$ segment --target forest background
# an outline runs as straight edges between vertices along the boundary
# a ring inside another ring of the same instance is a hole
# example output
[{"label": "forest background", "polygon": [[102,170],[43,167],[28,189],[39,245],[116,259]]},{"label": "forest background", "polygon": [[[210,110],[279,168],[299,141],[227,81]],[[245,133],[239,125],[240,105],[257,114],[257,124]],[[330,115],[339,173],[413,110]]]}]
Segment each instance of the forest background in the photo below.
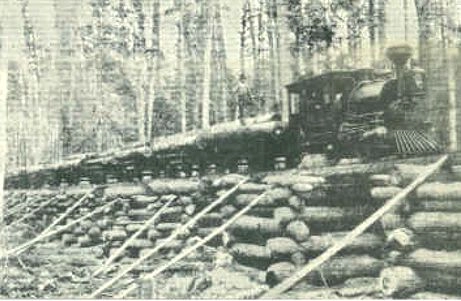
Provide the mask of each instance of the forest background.
[{"label": "forest background", "polygon": [[[214,124],[230,120],[234,117],[236,100],[234,92],[239,74],[245,73],[260,114],[277,111],[288,98],[283,86],[302,76],[309,76],[329,70],[370,67],[390,68],[383,52],[386,46],[396,42],[406,42],[415,47],[414,63],[427,71],[431,118],[438,127],[438,135],[444,137],[443,129],[450,124],[450,108],[457,117],[461,92],[460,78],[461,0],[236,0],[6,0],[2,2],[2,17],[0,21],[1,49],[0,79],[1,101],[6,107],[7,168],[24,168],[41,163],[55,163],[72,154],[103,151],[136,143],[155,143],[155,137],[208,128]],[[441,140],[450,143],[449,137]]]}]

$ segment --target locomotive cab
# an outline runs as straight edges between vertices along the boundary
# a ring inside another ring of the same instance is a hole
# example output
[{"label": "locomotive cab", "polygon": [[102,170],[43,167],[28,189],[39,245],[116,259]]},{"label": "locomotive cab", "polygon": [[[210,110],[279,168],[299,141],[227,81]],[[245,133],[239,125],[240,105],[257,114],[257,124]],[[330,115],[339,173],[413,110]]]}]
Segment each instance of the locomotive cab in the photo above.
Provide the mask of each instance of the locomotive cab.
[{"label": "locomotive cab", "polygon": [[289,103],[289,128],[291,132],[295,134],[298,144],[301,144],[302,150],[316,153],[323,152],[332,147],[336,147],[337,141],[337,132],[343,118],[343,113],[347,107],[347,99],[353,88],[358,83],[365,80],[371,80],[375,77],[372,69],[360,69],[358,70],[338,70],[311,77],[305,77],[287,86]]}]

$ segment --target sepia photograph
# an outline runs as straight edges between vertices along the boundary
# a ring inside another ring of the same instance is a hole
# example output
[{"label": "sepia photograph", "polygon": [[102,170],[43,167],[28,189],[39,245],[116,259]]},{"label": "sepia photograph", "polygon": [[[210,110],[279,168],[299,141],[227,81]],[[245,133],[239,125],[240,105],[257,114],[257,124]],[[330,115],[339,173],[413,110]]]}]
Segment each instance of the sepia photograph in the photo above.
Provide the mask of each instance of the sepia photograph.
[{"label": "sepia photograph", "polygon": [[461,299],[461,0],[0,0],[0,299],[326,299]]}]

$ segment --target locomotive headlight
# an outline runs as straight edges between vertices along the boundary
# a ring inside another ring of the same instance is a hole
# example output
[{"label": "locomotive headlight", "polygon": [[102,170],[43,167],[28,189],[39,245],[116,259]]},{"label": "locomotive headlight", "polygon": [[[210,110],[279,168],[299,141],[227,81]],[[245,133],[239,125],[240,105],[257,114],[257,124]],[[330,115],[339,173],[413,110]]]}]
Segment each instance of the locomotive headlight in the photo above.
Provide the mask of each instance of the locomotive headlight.
[{"label": "locomotive headlight", "polygon": [[273,135],[280,136],[283,132],[282,128],[276,128],[277,129],[274,129],[273,133],[275,134]]}]

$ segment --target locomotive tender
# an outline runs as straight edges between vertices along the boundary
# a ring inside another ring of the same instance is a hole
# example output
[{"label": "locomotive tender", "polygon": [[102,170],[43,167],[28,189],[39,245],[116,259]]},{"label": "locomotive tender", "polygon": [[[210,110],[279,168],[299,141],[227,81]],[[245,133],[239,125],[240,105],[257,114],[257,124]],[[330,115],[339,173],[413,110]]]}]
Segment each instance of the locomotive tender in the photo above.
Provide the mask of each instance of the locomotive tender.
[{"label": "locomotive tender", "polygon": [[76,185],[81,177],[88,177],[94,183],[104,183],[109,177],[124,181],[130,181],[150,172],[155,176],[189,176],[197,173],[236,171],[238,165],[249,165],[252,171],[273,169],[275,158],[286,158],[287,166],[295,166],[303,153],[325,153],[334,159],[350,156],[374,157],[392,154],[408,155],[438,152],[439,146],[429,135],[431,125],[426,121],[424,70],[406,67],[412,51],[408,46],[402,45],[387,49],[388,58],[394,63],[394,72],[373,69],[335,70],[319,75],[300,79],[287,86],[288,98],[287,117],[277,113],[247,119],[244,126],[237,121],[214,125],[209,129],[154,138],[150,146],[135,144],[122,149],[110,150],[104,153],[74,156],[57,165],[41,165],[24,170],[12,171],[7,176],[7,187],[24,188],[32,186],[39,187],[44,184],[59,185],[62,181]]}]

